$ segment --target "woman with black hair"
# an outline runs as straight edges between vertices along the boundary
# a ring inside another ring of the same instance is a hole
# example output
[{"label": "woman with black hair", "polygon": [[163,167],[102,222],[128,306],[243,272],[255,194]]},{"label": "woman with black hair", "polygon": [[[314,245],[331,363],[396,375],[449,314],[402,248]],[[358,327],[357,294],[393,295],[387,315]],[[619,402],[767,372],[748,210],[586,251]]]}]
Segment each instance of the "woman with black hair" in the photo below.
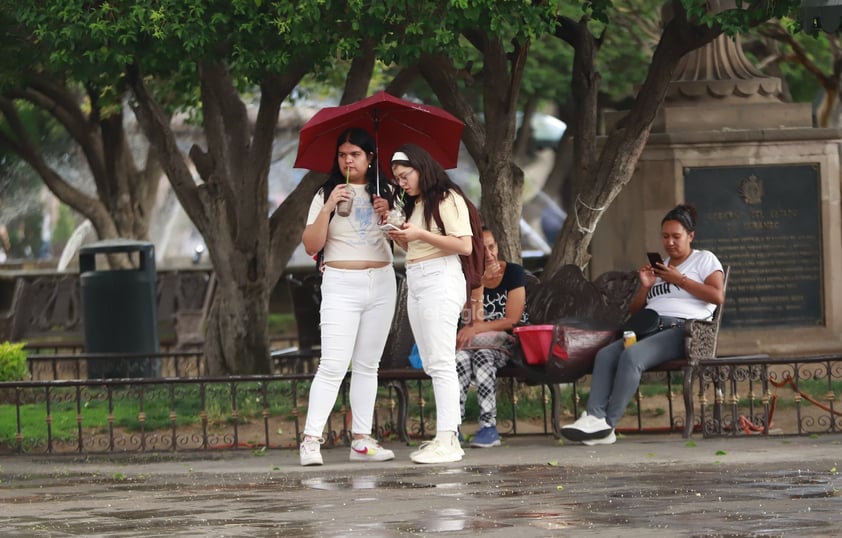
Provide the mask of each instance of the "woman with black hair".
[{"label": "woman with black hair", "polygon": [[[300,453],[300,465],[321,465],[323,460],[320,450],[324,428],[350,364],[352,368],[349,399],[352,412],[350,460],[355,461],[383,461],[393,459],[395,453],[382,447],[371,436],[379,363],[389,332],[396,302],[396,285],[391,244],[378,227],[379,218],[374,209],[374,200],[379,197],[388,204],[392,197],[392,185],[380,180],[381,192],[377,193],[377,163],[375,143],[370,134],[362,129],[352,128],[338,136],[332,172],[312,200],[302,240],[307,253],[313,255],[323,250],[323,269],[321,315],[321,356],[317,372],[310,389],[308,411]],[[336,210],[338,203],[351,200],[353,204],[349,215],[343,217]]]},{"label": "woman with black hair", "polygon": [[440,463],[460,461],[464,455],[457,434],[460,423],[460,387],[456,370],[456,346],[458,322],[467,298],[466,283],[459,255],[470,255],[473,249],[471,224],[466,200],[461,190],[427,151],[413,144],[405,144],[392,156],[391,165],[394,177],[407,196],[404,207],[407,219],[401,229],[389,232],[389,236],[406,251],[407,311],[424,370],[432,379],[436,408],[436,438],[424,444],[409,456],[415,463]]},{"label": "woman with black hair", "polygon": [[586,411],[575,423],[561,428],[563,438],[589,445],[612,444],[617,440],[614,431],[638,387],[643,372],[664,362],[684,355],[684,326],[687,319],[710,319],[716,307],[724,302],[724,273],[721,263],[712,252],[692,249],[697,213],[692,205],[679,205],[668,212],[662,220],[662,245],[669,257],[661,263],[647,264],[640,268],[638,274],[641,285],[630,306],[632,313],[644,308],[654,310],[660,316],[659,331],[625,348],[623,338],[603,347],[596,356]]}]

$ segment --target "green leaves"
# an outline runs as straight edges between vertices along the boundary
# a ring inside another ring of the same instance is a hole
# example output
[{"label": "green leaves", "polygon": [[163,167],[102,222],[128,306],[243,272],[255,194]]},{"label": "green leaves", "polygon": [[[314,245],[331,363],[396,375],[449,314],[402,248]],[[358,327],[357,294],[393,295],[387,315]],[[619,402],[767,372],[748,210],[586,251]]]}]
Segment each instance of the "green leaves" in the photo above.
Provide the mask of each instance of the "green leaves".
[{"label": "green leaves", "polygon": [[29,379],[29,370],[27,364],[27,352],[23,349],[26,343],[11,343],[7,341],[0,344],[0,381],[15,381]]}]

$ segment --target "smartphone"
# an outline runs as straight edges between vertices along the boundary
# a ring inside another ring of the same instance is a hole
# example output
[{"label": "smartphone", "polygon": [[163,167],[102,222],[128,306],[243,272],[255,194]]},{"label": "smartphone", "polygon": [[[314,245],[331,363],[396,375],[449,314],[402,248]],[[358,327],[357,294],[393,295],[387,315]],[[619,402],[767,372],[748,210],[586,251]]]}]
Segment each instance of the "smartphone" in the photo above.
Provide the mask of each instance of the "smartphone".
[{"label": "smartphone", "polygon": [[379,226],[379,228],[384,232],[395,231],[399,231],[402,229],[390,223],[386,223]]},{"label": "smartphone", "polygon": [[656,252],[647,252],[647,257],[650,263],[653,267],[657,267],[656,264],[660,264],[665,265],[663,260],[660,254]]}]

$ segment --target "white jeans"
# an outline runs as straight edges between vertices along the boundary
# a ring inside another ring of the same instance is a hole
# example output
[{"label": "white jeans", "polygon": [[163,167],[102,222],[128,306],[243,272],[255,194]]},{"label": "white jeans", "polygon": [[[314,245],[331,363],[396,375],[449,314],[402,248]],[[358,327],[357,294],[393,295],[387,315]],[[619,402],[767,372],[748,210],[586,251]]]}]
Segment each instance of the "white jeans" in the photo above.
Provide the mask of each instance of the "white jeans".
[{"label": "white jeans", "polygon": [[453,255],[406,265],[408,291],[407,313],[422,361],[424,371],[431,377],[435,396],[437,430],[455,432],[461,422],[460,403],[460,391],[455,362],[457,325],[466,299],[466,287],[459,256]]},{"label": "white jeans", "polygon": [[310,390],[308,412],[304,431],[305,435],[321,437],[329,415],[336,401],[339,389],[350,364],[352,369],[349,398],[352,412],[352,434],[371,434],[376,395],[378,367],[390,329],[396,302],[396,281],[393,267],[389,265],[382,268],[359,270],[346,270],[326,267],[323,275],[320,317],[322,355]]}]

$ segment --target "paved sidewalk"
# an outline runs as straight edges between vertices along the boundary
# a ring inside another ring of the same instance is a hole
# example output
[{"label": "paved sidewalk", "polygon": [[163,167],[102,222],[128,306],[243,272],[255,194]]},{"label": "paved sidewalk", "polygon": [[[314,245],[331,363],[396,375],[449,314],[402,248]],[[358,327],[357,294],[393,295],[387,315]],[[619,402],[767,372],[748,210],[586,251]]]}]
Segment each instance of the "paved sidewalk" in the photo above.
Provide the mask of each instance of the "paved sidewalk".
[{"label": "paved sidewalk", "polygon": [[29,536],[347,536],[392,537],[434,532],[440,535],[537,536],[785,536],[837,536],[842,514],[842,435],[824,435],[817,438],[749,437],[684,441],[678,436],[629,435],[610,446],[561,445],[548,436],[506,438],[501,448],[468,450],[462,463],[422,466],[408,461],[412,448],[396,442],[385,445],[397,452],[395,461],[378,463],[349,463],[347,448],[325,449],[325,466],[300,468],[296,450],[271,450],[259,457],[250,452],[78,458],[40,456],[0,457],[0,525],[6,538]]}]

